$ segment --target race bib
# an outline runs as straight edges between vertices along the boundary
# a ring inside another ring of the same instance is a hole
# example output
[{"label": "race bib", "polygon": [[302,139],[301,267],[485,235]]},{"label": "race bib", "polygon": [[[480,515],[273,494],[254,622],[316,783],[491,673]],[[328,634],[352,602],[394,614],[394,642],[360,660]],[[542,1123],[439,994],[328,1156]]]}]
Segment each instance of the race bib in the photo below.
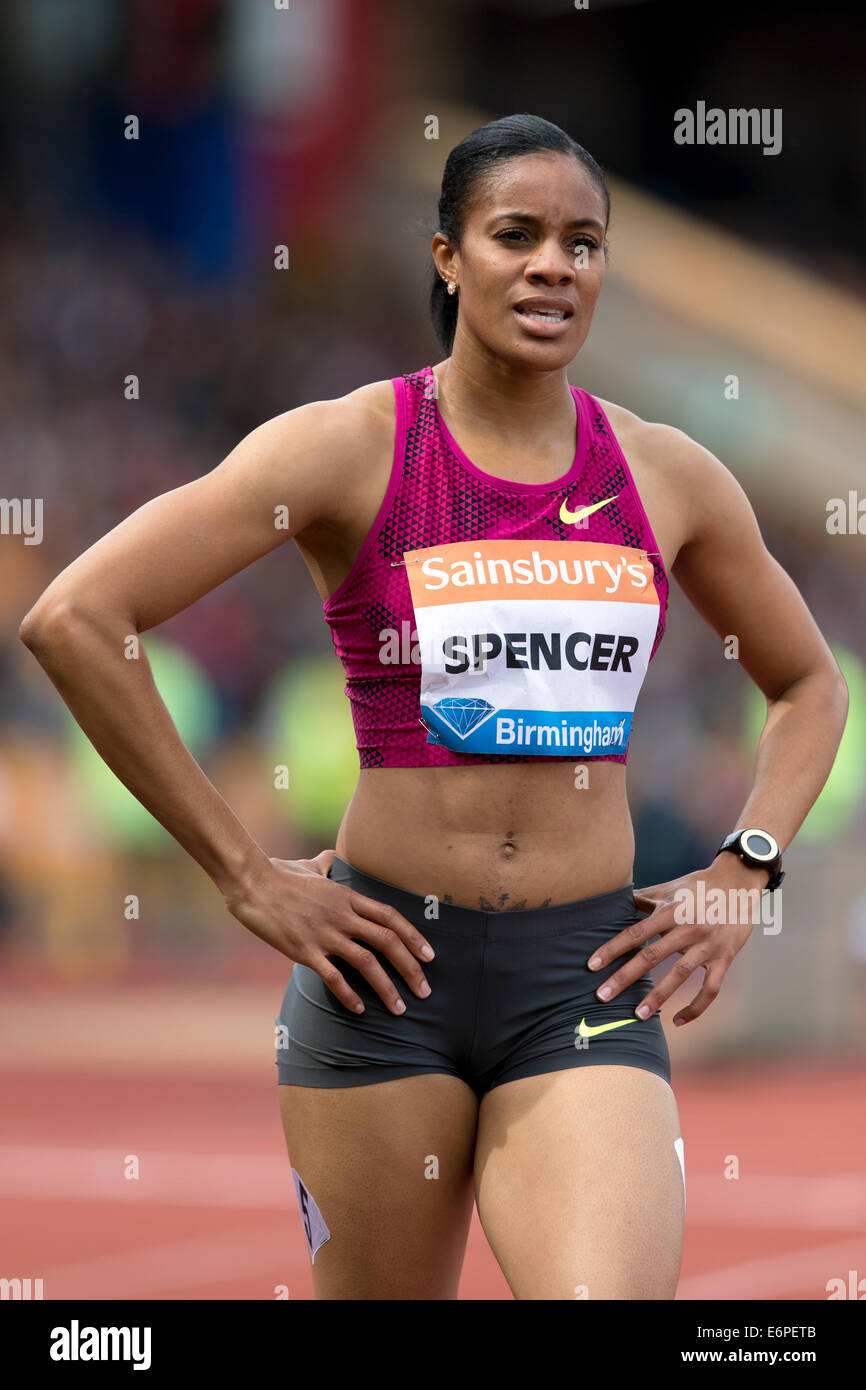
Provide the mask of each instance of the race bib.
[{"label": "race bib", "polygon": [[414,610],[421,667],[420,711],[429,742],[468,754],[509,754],[574,757],[597,752],[625,753],[636,701],[646,673],[659,619],[659,604],[647,551],[605,543],[546,540],[482,540],[451,543],[403,553]]}]

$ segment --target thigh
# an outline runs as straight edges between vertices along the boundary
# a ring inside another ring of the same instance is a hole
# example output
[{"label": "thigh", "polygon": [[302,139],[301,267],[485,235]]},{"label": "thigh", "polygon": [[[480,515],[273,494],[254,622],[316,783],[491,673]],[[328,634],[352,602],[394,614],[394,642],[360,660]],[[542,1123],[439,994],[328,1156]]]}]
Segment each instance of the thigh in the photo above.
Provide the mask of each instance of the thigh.
[{"label": "thigh", "polygon": [[476,1201],[485,1234],[516,1299],[674,1299],[680,1269],[684,1218],[683,1176],[673,1141],[681,1136],[677,1108],[671,1087],[659,1076],[643,1068],[597,1063],[519,1079],[488,1090],[480,1105],[475,1164]]},{"label": "thigh", "polygon": [[476,1094],[459,1078],[442,1074],[426,1074],[365,1085],[330,1089],[293,1085],[279,1085],[280,1107],[290,1161],[322,1215],[331,1237],[317,1251],[312,1269],[315,1299],[456,1299],[473,1203],[472,1168],[478,1109]]}]

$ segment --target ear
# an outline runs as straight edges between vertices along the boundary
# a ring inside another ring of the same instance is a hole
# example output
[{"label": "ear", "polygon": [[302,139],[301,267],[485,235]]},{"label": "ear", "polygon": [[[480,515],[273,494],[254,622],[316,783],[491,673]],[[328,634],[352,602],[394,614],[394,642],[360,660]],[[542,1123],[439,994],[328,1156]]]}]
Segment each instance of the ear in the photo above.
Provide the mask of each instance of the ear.
[{"label": "ear", "polygon": [[440,276],[445,280],[453,277],[456,268],[453,262],[456,253],[447,237],[438,232],[434,235],[431,245],[431,252],[436,269]]}]

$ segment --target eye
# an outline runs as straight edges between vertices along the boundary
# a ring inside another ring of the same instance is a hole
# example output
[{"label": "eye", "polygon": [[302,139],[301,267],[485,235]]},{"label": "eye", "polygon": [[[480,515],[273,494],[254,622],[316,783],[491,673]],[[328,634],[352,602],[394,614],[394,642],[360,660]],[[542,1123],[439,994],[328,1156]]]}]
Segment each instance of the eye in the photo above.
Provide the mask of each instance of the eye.
[{"label": "eye", "polygon": [[[507,240],[513,240],[514,237],[522,238],[527,235],[524,229],[514,227],[504,230],[496,235],[496,239]],[[598,249],[599,244],[597,240],[588,234],[580,234],[572,238],[572,244],[581,244],[587,246],[591,249]]]}]

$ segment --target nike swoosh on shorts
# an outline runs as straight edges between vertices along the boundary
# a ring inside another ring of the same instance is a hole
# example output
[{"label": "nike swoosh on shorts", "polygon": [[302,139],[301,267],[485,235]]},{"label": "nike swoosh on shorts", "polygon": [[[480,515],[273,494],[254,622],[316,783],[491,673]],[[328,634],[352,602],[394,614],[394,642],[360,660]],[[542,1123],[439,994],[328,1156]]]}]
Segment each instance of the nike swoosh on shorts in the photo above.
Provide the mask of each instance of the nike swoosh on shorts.
[{"label": "nike swoosh on shorts", "polygon": [[623,1026],[627,1024],[637,1022],[637,1018],[631,1018],[607,1023],[595,1026],[587,1026],[583,1017],[579,1023],[578,1031],[580,1036],[588,1038],[607,1031],[613,1029]]}]

